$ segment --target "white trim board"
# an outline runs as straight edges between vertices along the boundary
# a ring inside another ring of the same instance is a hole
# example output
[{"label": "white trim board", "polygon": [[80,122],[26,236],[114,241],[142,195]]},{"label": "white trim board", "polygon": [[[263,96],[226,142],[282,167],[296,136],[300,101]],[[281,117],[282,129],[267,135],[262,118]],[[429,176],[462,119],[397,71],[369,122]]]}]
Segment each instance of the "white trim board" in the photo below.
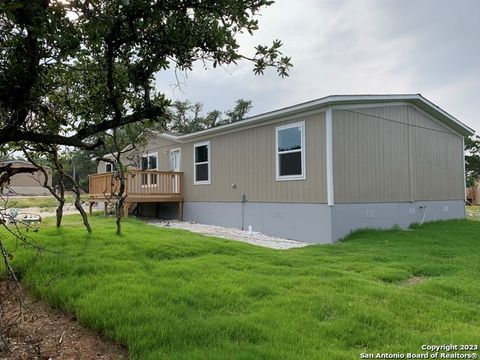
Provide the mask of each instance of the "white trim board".
[{"label": "white trim board", "polygon": [[466,176],[466,172],[465,165],[466,167],[465,160],[465,139],[466,138],[462,137],[462,156],[463,166],[464,184],[464,190],[465,188],[464,195],[465,195],[464,197],[465,205],[467,202],[467,185]]},{"label": "white trim board", "polygon": [[[179,166],[180,170],[178,171],[181,171],[182,167],[182,151],[181,147],[176,147],[169,150],[169,154],[170,168],[171,166],[171,156],[172,152],[179,151],[180,156],[179,161]],[[174,171],[173,169],[172,171]]]},{"label": "white trim board", "polygon": [[333,168],[333,122],[332,107],[328,107],[326,114],[326,163],[327,185],[327,202],[328,206],[334,206],[334,191]]}]

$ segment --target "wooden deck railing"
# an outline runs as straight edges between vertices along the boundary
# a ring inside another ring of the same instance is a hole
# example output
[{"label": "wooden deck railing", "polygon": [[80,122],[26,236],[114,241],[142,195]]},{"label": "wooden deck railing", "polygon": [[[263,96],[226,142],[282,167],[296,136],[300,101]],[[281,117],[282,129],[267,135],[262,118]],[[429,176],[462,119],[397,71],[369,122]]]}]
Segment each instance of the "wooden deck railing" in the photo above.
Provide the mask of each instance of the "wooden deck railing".
[{"label": "wooden deck railing", "polygon": [[[143,202],[166,201],[183,201],[183,172],[168,172],[152,170],[145,171],[137,170],[128,170],[125,186],[125,191],[127,195],[127,202]],[[115,192],[119,191],[120,181],[115,178],[115,173],[103,173],[89,176],[89,197],[93,200],[107,200],[111,197],[112,191]]]}]

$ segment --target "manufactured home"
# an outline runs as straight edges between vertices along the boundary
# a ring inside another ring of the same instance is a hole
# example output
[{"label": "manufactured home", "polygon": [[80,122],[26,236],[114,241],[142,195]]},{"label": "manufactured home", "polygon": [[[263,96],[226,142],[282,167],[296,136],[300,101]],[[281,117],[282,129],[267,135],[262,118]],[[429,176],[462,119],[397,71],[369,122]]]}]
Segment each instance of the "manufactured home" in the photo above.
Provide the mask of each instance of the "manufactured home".
[{"label": "manufactured home", "polygon": [[[395,225],[406,227],[413,223],[465,217],[464,137],[473,134],[473,130],[419,94],[406,95],[369,95],[331,96],[262,114],[233,123],[189,134],[152,134],[143,149],[137,150],[138,165],[133,165],[127,180],[127,208],[136,210],[139,214],[166,218],[179,217],[189,221],[239,228],[251,228],[269,235],[315,243],[331,243],[360,228],[389,228]],[[111,164],[99,162],[98,174],[90,176],[90,194],[92,201],[103,202],[112,187]]]}]

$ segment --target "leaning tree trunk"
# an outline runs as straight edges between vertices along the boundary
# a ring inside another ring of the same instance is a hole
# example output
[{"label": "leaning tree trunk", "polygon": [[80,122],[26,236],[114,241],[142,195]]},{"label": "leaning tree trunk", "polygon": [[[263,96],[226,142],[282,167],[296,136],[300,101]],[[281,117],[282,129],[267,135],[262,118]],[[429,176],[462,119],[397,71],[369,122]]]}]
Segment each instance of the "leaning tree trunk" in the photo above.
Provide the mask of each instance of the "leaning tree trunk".
[{"label": "leaning tree trunk", "polygon": [[120,182],[119,192],[117,193],[116,212],[116,227],[117,225],[116,233],[117,235],[121,235],[121,222],[122,218],[124,215],[124,206],[126,198],[125,189],[125,178],[124,173],[121,169],[120,171],[119,169],[118,178]]},{"label": "leaning tree trunk", "polygon": [[87,214],[83,208],[81,202],[81,192],[80,187],[75,179],[71,175],[64,171],[63,167],[54,153],[54,162],[57,169],[63,177],[68,179],[72,184],[75,197],[74,203],[82,218],[83,223],[89,234],[92,234],[92,229],[89,223]]},{"label": "leaning tree trunk", "polygon": [[92,230],[88,220],[88,217],[85,211],[82,206],[81,202],[81,198],[80,189],[75,185],[74,184],[75,191],[74,189],[75,199],[75,206],[79,212],[82,218],[84,226],[85,226],[89,234],[92,233]]},{"label": "leaning tree trunk", "polygon": [[81,201],[81,192],[80,187],[74,178],[70,175],[64,172],[63,171],[63,175],[71,181],[73,187],[73,191],[75,196],[74,203],[76,208],[79,212],[82,218],[83,222],[83,223],[89,234],[93,233],[92,232],[92,229],[90,225],[88,220],[88,216],[82,206]]}]

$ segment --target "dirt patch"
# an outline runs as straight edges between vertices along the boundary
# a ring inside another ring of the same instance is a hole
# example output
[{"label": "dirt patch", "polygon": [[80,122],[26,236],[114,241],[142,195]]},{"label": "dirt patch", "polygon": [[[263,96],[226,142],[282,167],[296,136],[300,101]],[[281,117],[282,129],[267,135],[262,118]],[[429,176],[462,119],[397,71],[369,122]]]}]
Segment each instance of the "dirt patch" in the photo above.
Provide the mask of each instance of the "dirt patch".
[{"label": "dirt patch", "polygon": [[125,348],[106,340],[93,331],[84,328],[70,316],[62,312],[52,309],[29,296],[25,296],[25,291],[22,291],[27,308],[20,311],[18,299],[20,292],[13,283],[2,281],[0,285],[0,303],[3,328],[2,335],[8,346],[6,351],[0,351],[0,360],[41,359],[101,359],[105,360],[122,359],[128,359],[128,353]]},{"label": "dirt patch", "polygon": [[428,277],[418,276],[414,276],[412,277],[411,277],[402,282],[401,286],[411,286],[418,285],[424,283],[430,279]]}]

